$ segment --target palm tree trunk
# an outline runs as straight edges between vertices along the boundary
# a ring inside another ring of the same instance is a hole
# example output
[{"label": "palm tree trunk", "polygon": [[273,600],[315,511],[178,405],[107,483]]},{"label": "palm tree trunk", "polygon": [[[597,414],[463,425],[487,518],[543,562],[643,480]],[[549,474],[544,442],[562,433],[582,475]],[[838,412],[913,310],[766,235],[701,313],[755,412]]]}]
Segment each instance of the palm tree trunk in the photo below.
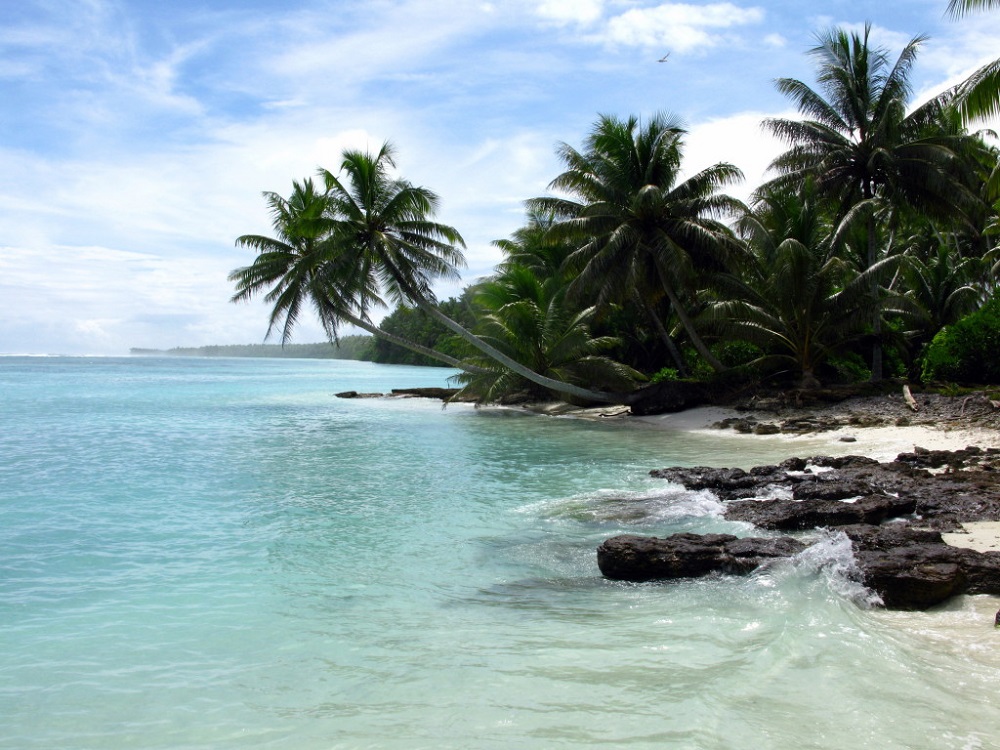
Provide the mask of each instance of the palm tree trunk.
[{"label": "palm tree trunk", "polygon": [[341,316],[348,322],[355,326],[364,330],[373,335],[414,352],[436,360],[455,368],[474,374],[484,374],[488,372],[482,368],[466,364],[455,358],[383,330],[360,318],[342,312]]},{"label": "palm tree trunk", "polygon": [[724,365],[713,355],[696,331],[692,321],[683,308],[677,295],[672,286],[667,279],[661,266],[657,262],[657,268],[661,282],[673,308],[696,350],[717,373],[726,369]]},{"label": "palm tree trunk", "polygon": [[[880,382],[883,378],[882,315],[880,307],[877,303],[874,311],[873,330],[872,371],[871,382]],[[870,216],[867,220],[867,235],[868,246],[867,250],[868,268],[874,266],[876,259],[876,229],[874,216]],[[873,300],[878,301],[878,282],[874,277],[871,282]]]},{"label": "palm tree trunk", "polygon": [[598,403],[619,404],[628,404],[628,394],[618,394],[591,390],[556,380],[539,374],[519,363],[487,343],[439,310],[436,306],[417,296],[413,301],[436,320],[460,336],[492,359],[537,385],[560,394]]},{"label": "palm tree trunk", "polygon": [[562,382],[539,374],[501,352],[443,313],[432,303],[416,290],[389,260],[383,257],[383,261],[402,291],[406,294],[408,298],[438,322],[454,332],[492,359],[537,385],[560,394],[598,403],[619,404],[628,404],[628,394],[618,394],[592,390]]},{"label": "palm tree trunk", "polygon": [[688,374],[686,366],[679,350],[660,318],[656,313],[647,297],[640,295],[646,313],[660,337],[666,346],[680,373],[683,377],[687,377]]}]

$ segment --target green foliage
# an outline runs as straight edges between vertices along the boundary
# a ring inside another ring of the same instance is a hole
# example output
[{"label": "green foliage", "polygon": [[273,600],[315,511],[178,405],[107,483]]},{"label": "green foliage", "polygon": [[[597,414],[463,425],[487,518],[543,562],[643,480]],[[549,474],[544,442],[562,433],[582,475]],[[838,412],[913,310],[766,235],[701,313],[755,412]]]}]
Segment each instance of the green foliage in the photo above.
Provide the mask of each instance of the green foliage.
[{"label": "green foliage", "polygon": [[[631,391],[639,374],[605,355],[619,342],[609,337],[596,337],[591,333],[590,322],[596,312],[594,307],[579,310],[567,300],[567,288],[560,274],[543,276],[533,268],[509,262],[502,265],[502,273],[478,287],[476,300],[481,312],[476,330],[480,337],[512,359],[547,377],[566,383],[577,383],[619,392]],[[515,397],[530,399],[547,399],[552,397],[551,392],[486,357],[473,356],[466,360],[475,365],[480,371],[461,373],[456,379],[465,385],[463,394],[473,396],[480,402],[499,402]]]},{"label": "green foliage", "polygon": [[862,356],[856,352],[845,352],[837,356],[831,356],[827,362],[828,368],[835,373],[836,380],[843,383],[854,383],[866,381],[871,377],[871,371]]},{"label": "green foliage", "polygon": [[679,372],[676,368],[664,367],[653,375],[650,379],[650,383],[653,384],[670,381],[675,381],[679,380]]},{"label": "green foliage", "polygon": [[995,297],[979,310],[940,331],[934,338],[924,354],[922,372],[922,378],[925,382],[935,380],[993,384],[1000,383],[1000,359],[996,356],[1000,348],[1000,297]]},{"label": "green foliage", "polygon": [[729,340],[712,347],[721,362],[728,368],[747,366],[764,356],[764,350],[759,346],[750,342],[741,340]]},{"label": "green foliage", "polygon": [[[464,356],[469,352],[466,344],[443,325],[418,308],[401,305],[382,320],[380,328],[386,332],[456,358]],[[402,364],[428,366],[448,366],[447,364],[394,344],[384,339],[376,339],[373,343],[372,361],[388,364]],[[475,319],[466,300],[451,298],[438,304],[442,312],[466,327],[472,327]]]}]

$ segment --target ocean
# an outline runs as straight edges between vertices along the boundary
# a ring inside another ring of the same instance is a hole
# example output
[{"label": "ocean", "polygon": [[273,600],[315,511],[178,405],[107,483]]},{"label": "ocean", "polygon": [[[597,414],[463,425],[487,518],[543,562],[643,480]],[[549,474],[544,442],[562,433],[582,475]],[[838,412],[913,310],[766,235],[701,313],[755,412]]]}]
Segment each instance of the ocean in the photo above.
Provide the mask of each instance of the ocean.
[{"label": "ocean", "polygon": [[870,595],[850,579],[850,549],[843,537],[824,533],[800,556],[747,577],[636,585],[603,580],[594,550],[617,533],[752,532],[721,518],[717,500],[648,477],[648,470],[673,465],[750,466],[818,452],[818,443],[744,439],[707,431],[685,432],[453,405],[422,399],[337,399],[335,392],[446,385],[447,370],[328,360],[0,357],[0,748],[144,748],[741,748],[1000,748],[1000,632],[991,626],[998,598],[968,596],[928,613],[892,613],[870,606]]}]

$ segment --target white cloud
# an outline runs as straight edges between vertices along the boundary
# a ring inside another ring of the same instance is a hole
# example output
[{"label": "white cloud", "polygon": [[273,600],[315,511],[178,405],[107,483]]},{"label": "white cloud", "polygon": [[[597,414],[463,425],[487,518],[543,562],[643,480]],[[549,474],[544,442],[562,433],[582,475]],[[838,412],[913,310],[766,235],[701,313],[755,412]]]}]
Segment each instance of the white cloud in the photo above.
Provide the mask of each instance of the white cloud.
[{"label": "white cloud", "polygon": [[628,46],[663,47],[680,52],[685,52],[718,44],[724,39],[718,31],[761,22],[765,16],[763,10],[755,7],[744,8],[728,3],[715,3],[704,5],[696,5],[681,3],[667,3],[651,8],[633,8],[611,19],[604,36],[607,41]]},{"label": "white cloud", "polygon": [[593,24],[602,17],[604,6],[603,0],[543,0],[536,5],[536,13],[543,18],[561,25],[571,24],[586,25]]},{"label": "white cloud", "polygon": [[777,113],[743,112],[726,117],[716,118],[692,125],[685,139],[684,171],[688,176],[719,162],[732,163],[743,171],[745,180],[741,185],[726,189],[728,194],[746,201],[752,192],[767,179],[768,165],[788,147],[760,127],[764,119],[770,117],[796,117],[792,112]]}]

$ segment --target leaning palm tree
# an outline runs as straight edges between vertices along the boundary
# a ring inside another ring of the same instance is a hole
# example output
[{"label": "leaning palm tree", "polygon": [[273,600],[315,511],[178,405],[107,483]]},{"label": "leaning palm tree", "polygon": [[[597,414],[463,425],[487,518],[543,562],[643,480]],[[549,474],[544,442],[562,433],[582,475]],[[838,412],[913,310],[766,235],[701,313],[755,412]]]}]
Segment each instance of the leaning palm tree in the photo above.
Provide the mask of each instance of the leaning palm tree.
[{"label": "leaning palm tree", "polygon": [[[946,104],[938,98],[907,114],[906,108],[911,94],[909,75],[924,37],[913,37],[893,63],[885,51],[869,44],[870,24],[861,35],[835,29],[818,37],[818,44],[810,53],[819,61],[819,93],[798,79],[782,78],[777,81],[778,90],[793,99],[807,120],[766,119],[765,127],[792,147],[770,165],[779,174],[767,188],[796,185],[812,175],[821,193],[836,203],[841,219],[854,211],[867,214],[866,267],[875,266],[881,250],[877,218],[901,204],[934,215],[959,214],[962,205],[972,199],[968,184],[959,178],[968,171],[961,158],[968,135],[933,126],[937,119],[947,119]],[[875,381],[882,378],[881,334],[882,316],[877,311],[873,319],[874,339],[872,376]],[[871,289],[872,295],[878,297],[878,288]]]},{"label": "leaning palm tree", "polygon": [[236,292],[231,302],[247,301],[266,290],[264,300],[273,304],[265,340],[280,326],[282,345],[288,343],[305,307],[313,307],[331,343],[338,341],[338,328],[346,323],[456,368],[464,367],[459,360],[385,331],[371,323],[366,311],[377,298],[377,289],[365,285],[366,279],[346,266],[345,257],[335,252],[328,239],[331,226],[326,214],[327,203],[325,194],[317,191],[311,179],[294,183],[289,199],[271,191],[264,193],[271,215],[275,237],[249,234],[237,238],[236,245],[257,251],[258,255],[251,265],[239,268],[230,273],[229,280],[236,283]]},{"label": "leaning palm tree", "polygon": [[717,191],[743,178],[740,170],[729,164],[718,164],[681,181],[683,127],[677,119],[658,113],[643,126],[635,116],[625,120],[605,115],[599,119],[581,152],[564,143],[558,153],[568,169],[553,180],[549,187],[567,197],[544,197],[528,202],[534,209],[554,212],[561,220],[552,229],[558,236],[578,238],[584,243],[569,260],[581,269],[573,288],[574,292],[589,291],[602,304],[616,298],[641,302],[665,337],[667,333],[649,301],[657,294],[665,295],[696,351],[716,370],[725,369],[704,342],[695,325],[688,304],[700,275],[708,269],[721,269],[738,247],[720,217],[741,207],[738,201]]},{"label": "leaning palm tree", "polygon": [[430,220],[440,201],[434,192],[389,175],[394,164],[392,147],[386,142],[376,154],[352,150],[344,151],[341,167],[343,178],[324,169],[320,174],[325,179],[327,207],[325,217],[330,223],[329,240],[337,255],[356,274],[344,294],[357,294],[354,303],[364,313],[369,303],[385,294],[393,301],[415,305],[494,361],[545,389],[580,399],[605,403],[621,403],[627,395],[597,391],[540,374],[473,334],[438,308],[431,284],[439,278],[457,278],[457,266],[465,262],[460,248],[465,244],[456,229]]},{"label": "leaning palm tree", "polygon": [[[508,262],[500,274],[478,286],[476,301],[481,311],[476,332],[498,349],[537,372],[564,382],[598,385],[611,390],[628,391],[633,389],[640,374],[606,356],[604,352],[618,343],[613,337],[593,337],[589,326],[595,312],[594,306],[578,311],[567,301],[565,281],[557,275],[542,275],[530,267]],[[458,375],[457,380],[465,385],[462,395],[473,395],[480,402],[495,402],[518,395],[531,399],[544,397],[538,386],[488,357],[482,355],[472,360],[482,369],[479,373]]]}]

